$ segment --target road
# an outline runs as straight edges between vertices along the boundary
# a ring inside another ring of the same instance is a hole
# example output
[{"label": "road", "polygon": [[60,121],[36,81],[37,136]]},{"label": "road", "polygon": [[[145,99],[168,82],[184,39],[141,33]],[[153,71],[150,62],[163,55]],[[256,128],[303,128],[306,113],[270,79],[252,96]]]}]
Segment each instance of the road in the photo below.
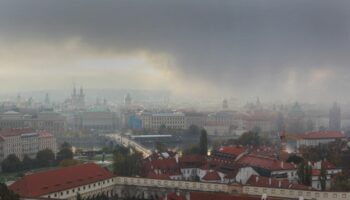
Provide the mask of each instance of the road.
[{"label": "road", "polygon": [[152,151],[148,149],[142,145],[130,139],[126,136],[122,136],[122,135],[118,133],[113,133],[115,134],[109,134],[108,137],[109,137],[115,141],[119,144],[123,145],[125,147],[129,147],[133,148],[137,151],[143,154],[144,157],[147,157],[152,154]]}]

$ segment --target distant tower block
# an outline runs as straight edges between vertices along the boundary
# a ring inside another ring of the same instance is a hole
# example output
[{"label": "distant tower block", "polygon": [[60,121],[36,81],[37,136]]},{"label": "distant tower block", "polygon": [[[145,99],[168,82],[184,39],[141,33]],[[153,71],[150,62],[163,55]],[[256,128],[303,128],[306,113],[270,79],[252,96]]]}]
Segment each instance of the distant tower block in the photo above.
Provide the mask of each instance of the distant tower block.
[{"label": "distant tower block", "polygon": [[132,102],[132,99],[129,93],[125,96],[124,101],[124,103],[126,106],[130,106]]},{"label": "distant tower block", "polygon": [[225,98],[223,101],[222,108],[223,110],[227,110],[229,108],[228,103],[228,102]]},{"label": "distant tower block", "polygon": [[334,103],[332,107],[329,112],[329,130],[332,131],[339,131],[341,128],[341,110],[337,103]]},{"label": "distant tower block", "polygon": [[48,104],[50,103],[49,95],[50,94],[46,93],[45,98],[45,103]]}]

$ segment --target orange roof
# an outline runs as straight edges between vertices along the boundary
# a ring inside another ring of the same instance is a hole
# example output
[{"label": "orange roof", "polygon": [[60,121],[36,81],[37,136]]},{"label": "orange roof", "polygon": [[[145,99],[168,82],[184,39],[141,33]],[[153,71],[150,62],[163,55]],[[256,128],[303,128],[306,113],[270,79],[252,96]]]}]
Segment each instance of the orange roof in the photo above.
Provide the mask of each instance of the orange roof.
[{"label": "orange roof", "polygon": [[320,170],[316,169],[312,169],[312,175],[315,176],[319,176],[320,174]]},{"label": "orange roof", "polygon": [[236,157],[245,152],[246,150],[246,148],[245,147],[237,146],[226,146],[222,147],[218,150],[219,152],[228,154],[233,155]]},{"label": "orange roof", "polygon": [[261,156],[255,155],[247,155],[238,160],[238,164],[240,164],[244,166],[250,166],[257,167],[265,169],[272,171],[289,170],[295,170],[296,168],[296,166],[290,163],[289,163],[268,157]]},{"label": "orange roof", "polygon": [[221,180],[220,176],[219,175],[216,171],[210,171],[201,179],[208,181],[212,181]]},{"label": "orange roof", "polygon": [[299,184],[291,183],[286,179],[281,180],[273,178],[264,177],[255,175],[253,175],[248,179],[247,184],[248,185],[259,187],[281,188],[287,189],[306,190],[312,190],[312,188],[304,185]]},{"label": "orange roof", "polygon": [[84,164],[58,169],[26,175],[11,185],[9,188],[13,191],[18,194],[22,197],[38,197],[43,195],[65,190],[71,188],[96,182],[111,178],[113,177],[113,174],[96,164],[92,163]]},{"label": "orange roof", "polygon": [[1,136],[6,137],[16,136],[27,133],[34,133],[35,131],[34,129],[30,128],[15,128],[11,129],[6,129],[1,131],[0,134]]},{"label": "orange roof", "polygon": [[345,138],[345,135],[340,131],[321,131],[317,132],[308,132],[303,135],[303,139],[338,139]]},{"label": "orange roof", "polygon": [[183,168],[198,168],[206,163],[206,160],[204,156],[198,155],[184,155],[179,159],[180,167]]}]

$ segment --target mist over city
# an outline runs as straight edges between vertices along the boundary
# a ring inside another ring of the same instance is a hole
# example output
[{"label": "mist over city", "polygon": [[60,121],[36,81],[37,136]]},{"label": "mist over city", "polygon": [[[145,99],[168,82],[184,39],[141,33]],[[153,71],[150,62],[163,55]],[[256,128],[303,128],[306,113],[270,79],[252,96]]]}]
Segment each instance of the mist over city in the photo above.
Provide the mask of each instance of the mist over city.
[{"label": "mist over city", "polygon": [[261,200],[304,199],[331,200],[350,199],[350,67],[350,1],[342,0],[249,0],[224,0],[220,1],[198,0],[146,0],[142,1],[126,0],[105,1],[89,0],[0,0],[0,199],[11,200],[147,200]]}]

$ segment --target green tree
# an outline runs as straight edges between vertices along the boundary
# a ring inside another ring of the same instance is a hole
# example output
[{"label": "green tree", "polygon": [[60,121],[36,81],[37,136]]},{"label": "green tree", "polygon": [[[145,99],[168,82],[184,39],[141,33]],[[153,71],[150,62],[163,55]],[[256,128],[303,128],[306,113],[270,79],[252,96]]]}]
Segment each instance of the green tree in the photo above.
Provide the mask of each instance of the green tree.
[{"label": "green tree", "polygon": [[198,145],[194,144],[191,145],[185,149],[184,148],[183,154],[187,155],[196,154],[200,154],[200,149]]},{"label": "green tree", "polygon": [[5,184],[1,183],[0,184],[0,200],[18,200],[20,199],[19,196],[10,190],[8,188]]},{"label": "green tree", "polygon": [[303,158],[294,154],[292,155],[290,155],[286,161],[289,163],[300,164],[302,161],[303,163]]},{"label": "green tree", "polygon": [[9,154],[6,159],[4,159],[1,165],[2,167],[2,171],[5,172],[16,172],[22,170],[22,164],[18,157],[14,154]]},{"label": "green tree", "polygon": [[113,165],[113,172],[118,175],[123,176],[133,176],[140,175],[142,172],[142,158],[143,160],[142,154],[134,150],[132,154],[129,150],[126,154],[121,151],[117,151],[114,153],[113,160],[114,160]]},{"label": "green tree", "polygon": [[199,127],[195,125],[190,125],[186,132],[189,136],[193,136],[197,137],[200,135],[200,131],[201,132]]},{"label": "green tree", "polygon": [[160,135],[165,134],[166,134],[168,130],[166,126],[163,124],[159,127],[158,132],[158,134],[162,134]]},{"label": "green tree", "polygon": [[334,181],[331,188],[334,191],[349,191],[350,189],[350,181],[349,177],[342,173],[341,173],[337,175],[336,175],[334,179]]},{"label": "green tree", "polygon": [[65,141],[65,142],[61,144],[60,149],[60,150],[65,149],[71,149],[72,151],[72,145],[69,143]]},{"label": "green tree", "polygon": [[324,165],[321,166],[321,167],[319,179],[322,192],[323,191],[327,190],[326,189],[327,173],[326,168],[325,170]]},{"label": "green tree", "polygon": [[165,145],[161,142],[160,141],[156,141],[155,144],[155,148],[157,151],[158,152],[165,152],[167,149]]},{"label": "green tree", "polygon": [[31,169],[35,167],[35,160],[30,158],[28,155],[25,155],[22,161],[23,166],[23,170],[24,169],[26,170]]},{"label": "green tree", "polygon": [[69,159],[65,159],[67,160],[62,160],[59,164],[60,167],[64,167],[73,166],[80,164],[82,162],[77,161],[79,160]]},{"label": "green tree", "polygon": [[206,130],[203,129],[201,132],[199,147],[200,149],[200,154],[205,156],[206,154],[207,156],[208,150],[208,143],[207,134]]},{"label": "green tree", "polygon": [[78,193],[77,194],[76,200],[83,200],[81,195],[82,194]]},{"label": "green tree", "polygon": [[57,154],[57,161],[60,162],[63,160],[69,160],[73,159],[73,153],[71,149],[69,148],[62,148]]},{"label": "green tree", "polygon": [[45,149],[38,152],[37,151],[36,159],[36,163],[38,167],[45,167],[52,166],[55,160],[55,156],[51,149]]},{"label": "green tree", "polygon": [[304,161],[300,163],[297,172],[300,185],[301,184],[307,185],[309,186],[311,185],[312,177],[312,167],[308,165],[308,163]]},{"label": "green tree", "polygon": [[249,132],[243,133],[238,139],[237,143],[241,145],[251,145],[256,146],[260,145],[261,139],[258,133],[259,132],[250,131]]}]

